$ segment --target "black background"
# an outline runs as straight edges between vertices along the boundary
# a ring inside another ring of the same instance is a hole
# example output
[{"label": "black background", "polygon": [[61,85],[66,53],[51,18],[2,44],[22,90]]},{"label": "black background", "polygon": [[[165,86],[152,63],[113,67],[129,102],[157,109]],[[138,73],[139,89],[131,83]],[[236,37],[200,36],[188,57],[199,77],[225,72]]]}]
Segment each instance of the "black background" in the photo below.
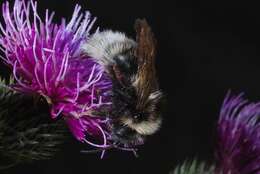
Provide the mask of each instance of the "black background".
[{"label": "black background", "polygon": [[4,173],[30,174],[78,174],[82,173],[97,174],[111,173],[118,174],[124,173],[139,174],[143,173],[160,174],[167,173],[177,164],[187,159],[198,158],[199,160],[212,162],[213,158],[215,128],[221,104],[228,90],[232,90],[234,94],[245,92],[246,96],[254,101],[260,100],[260,88],[259,77],[260,73],[259,48],[259,10],[256,4],[247,1],[239,2],[226,1],[222,0],[216,1],[210,1],[206,0],[196,1],[175,0],[171,1],[131,0],[126,1],[104,0],[83,0],[79,1],[67,0],[42,0],[38,2],[42,16],[45,8],[56,11],[56,22],[63,16],[69,18],[72,13],[75,4],[78,3],[99,18],[95,26],[123,31],[134,38],[133,24],[136,18],[146,18],[152,27],[158,41],[158,49],[157,66],[161,87],[165,94],[167,101],[163,115],[164,121],[161,131],[149,139],[145,145],[139,149],[139,157],[135,158],[133,154],[127,152],[117,151],[107,152],[103,161],[98,154],[80,154],[79,150],[87,148],[72,138],[66,142],[61,151],[52,160],[37,162],[33,164],[20,165]]}]

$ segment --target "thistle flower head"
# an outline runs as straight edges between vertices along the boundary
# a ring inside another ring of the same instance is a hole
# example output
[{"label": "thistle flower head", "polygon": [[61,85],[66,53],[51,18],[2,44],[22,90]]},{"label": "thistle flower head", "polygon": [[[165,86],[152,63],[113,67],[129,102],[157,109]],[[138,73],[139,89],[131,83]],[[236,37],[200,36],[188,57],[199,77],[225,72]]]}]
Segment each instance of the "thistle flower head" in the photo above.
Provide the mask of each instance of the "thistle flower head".
[{"label": "thistle flower head", "polygon": [[101,147],[106,146],[106,139],[109,134],[107,131],[108,123],[107,119],[96,112],[100,108],[110,104],[110,99],[109,92],[111,88],[111,84],[110,80],[106,75],[103,68],[89,57],[81,54],[81,46],[84,41],[85,43],[95,19],[91,20],[89,12],[80,13],[81,7],[77,5],[69,23],[63,18],[60,24],[52,22],[54,14],[46,10],[45,17],[43,20],[37,13],[37,2],[21,0],[15,0],[14,7],[10,10],[8,1],[2,4],[2,11],[4,24],[0,26],[1,31],[0,40],[1,49],[5,56],[1,58],[12,70],[15,81],[13,88],[22,92],[37,94],[43,96],[50,105],[50,112],[52,117],[55,118],[59,115],[63,115],[71,131],[78,140],[88,142],[93,145],[95,145],[87,140],[86,134],[94,136],[99,136],[104,139]]},{"label": "thistle flower head", "polygon": [[244,99],[242,94],[235,96],[231,96],[228,94],[223,103],[218,124],[217,133],[218,137],[217,142],[218,144],[216,153],[218,162],[218,167],[220,171],[224,174],[260,174],[260,121],[259,123],[260,115],[260,103],[251,103]]}]

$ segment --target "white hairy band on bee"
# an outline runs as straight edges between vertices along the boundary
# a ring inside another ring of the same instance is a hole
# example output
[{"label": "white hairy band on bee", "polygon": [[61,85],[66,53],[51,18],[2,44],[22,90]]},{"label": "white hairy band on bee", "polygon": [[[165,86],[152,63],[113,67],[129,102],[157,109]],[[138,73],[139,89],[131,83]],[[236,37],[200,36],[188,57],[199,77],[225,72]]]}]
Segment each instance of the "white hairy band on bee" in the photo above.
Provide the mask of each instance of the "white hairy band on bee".
[{"label": "white hairy band on bee", "polygon": [[120,32],[115,32],[110,30],[106,30],[104,31],[95,33],[93,36],[88,39],[86,43],[82,47],[83,52],[87,54],[89,56],[93,58],[100,64],[104,66],[110,65],[114,63],[114,61],[113,57],[117,54],[124,51],[132,48],[136,46],[136,42],[133,40],[127,37],[124,33]]},{"label": "white hairy band on bee", "polygon": [[162,120],[160,119],[149,121],[150,120],[145,121],[137,122],[139,123],[134,123],[133,119],[129,118],[122,118],[121,120],[124,125],[127,126],[142,135],[151,135],[153,134],[160,128]]}]

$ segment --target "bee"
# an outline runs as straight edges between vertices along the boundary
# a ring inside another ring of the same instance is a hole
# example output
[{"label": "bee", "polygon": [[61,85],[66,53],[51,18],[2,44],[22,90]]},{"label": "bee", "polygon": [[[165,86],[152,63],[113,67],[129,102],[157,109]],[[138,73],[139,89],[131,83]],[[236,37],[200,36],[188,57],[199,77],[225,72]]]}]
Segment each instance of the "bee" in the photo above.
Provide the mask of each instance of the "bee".
[{"label": "bee", "polygon": [[111,120],[112,140],[117,143],[126,146],[133,146],[143,144],[147,136],[151,135],[158,131],[161,125],[162,120],[161,115],[161,103],[163,95],[159,88],[158,81],[156,75],[155,61],[156,53],[156,41],[150,27],[145,19],[137,19],[135,23],[136,36],[136,40],[131,39],[121,32],[108,30],[97,32],[91,36],[89,38],[83,47],[83,52],[94,59],[98,63],[104,67],[108,75],[111,77],[113,86],[112,93],[112,107]]}]

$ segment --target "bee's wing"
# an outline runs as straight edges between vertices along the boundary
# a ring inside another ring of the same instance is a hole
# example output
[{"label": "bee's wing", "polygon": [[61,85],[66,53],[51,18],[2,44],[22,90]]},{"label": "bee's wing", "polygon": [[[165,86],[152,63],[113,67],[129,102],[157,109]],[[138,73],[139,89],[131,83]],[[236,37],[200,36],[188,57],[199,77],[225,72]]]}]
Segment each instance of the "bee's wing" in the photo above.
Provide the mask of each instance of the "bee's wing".
[{"label": "bee's wing", "polygon": [[139,20],[141,19],[137,19],[135,25],[135,29],[137,34],[136,39],[137,45],[138,45],[135,51],[135,54],[138,60],[138,79],[135,85],[136,85],[137,92],[139,100],[138,103],[141,105],[145,104],[146,101],[150,94],[155,91],[158,90],[158,85],[156,75],[155,61],[156,53],[156,40],[153,33],[152,32],[150,27],[145,19]]}]

